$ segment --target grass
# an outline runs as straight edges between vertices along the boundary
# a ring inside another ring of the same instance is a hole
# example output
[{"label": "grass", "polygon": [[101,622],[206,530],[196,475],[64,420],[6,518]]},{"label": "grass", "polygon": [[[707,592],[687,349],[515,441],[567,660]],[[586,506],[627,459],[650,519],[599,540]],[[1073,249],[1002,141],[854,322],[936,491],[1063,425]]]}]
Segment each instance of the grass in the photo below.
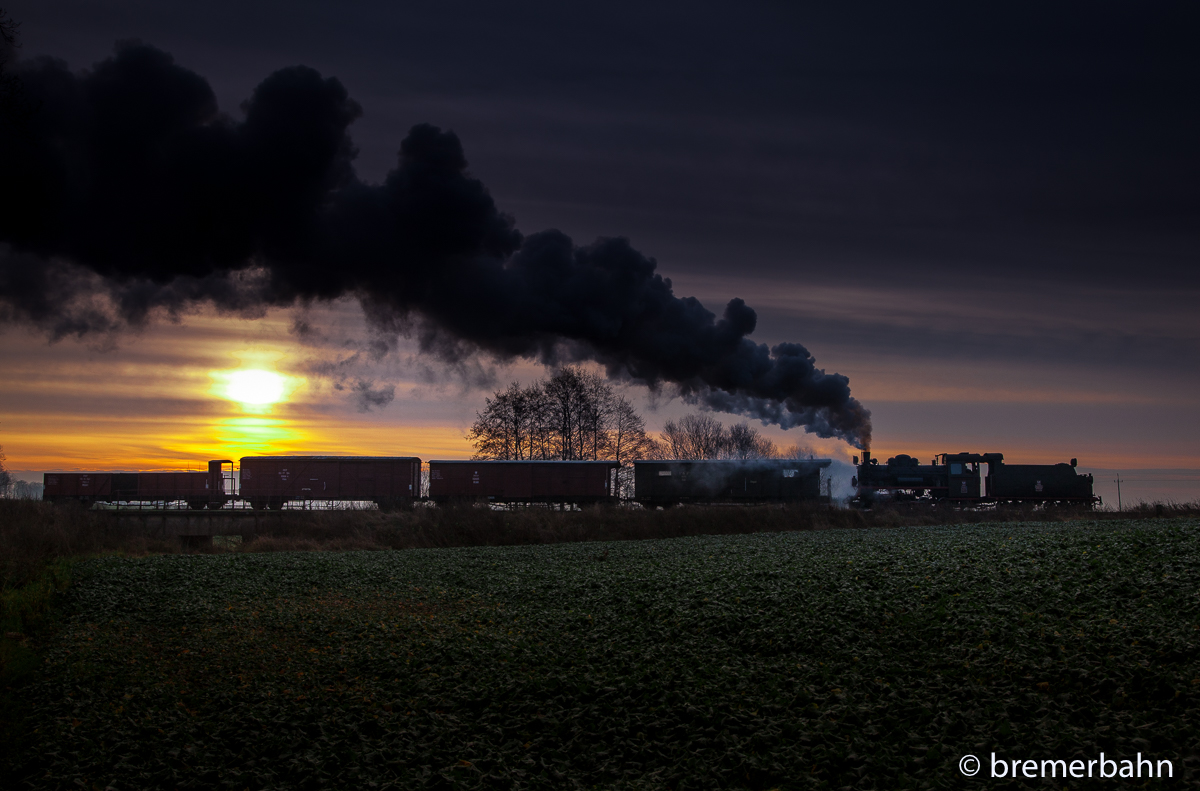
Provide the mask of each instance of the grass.
[{"label": "grass", "polygon": [[958,760],[965,753],[1032,759],[1145,755],[1173,760],[1177,785],[1196,786],[1200,693],[1200,520],[1183,517],[695,536],[665,540],[326,553],[225,553],[98,558],[78,564],[42,668],[23,687],[25,748],[9,770],[30,788],[845,788],[959,788]]}]

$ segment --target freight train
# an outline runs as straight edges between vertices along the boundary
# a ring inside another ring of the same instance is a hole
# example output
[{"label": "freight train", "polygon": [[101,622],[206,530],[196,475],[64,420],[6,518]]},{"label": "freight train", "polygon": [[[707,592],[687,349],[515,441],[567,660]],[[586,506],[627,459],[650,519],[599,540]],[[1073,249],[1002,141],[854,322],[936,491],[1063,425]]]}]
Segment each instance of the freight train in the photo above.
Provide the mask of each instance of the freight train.
[{"label": "freight train", "polygon": [[960,504],[1004,503],[1069,504],[1092,506],[1101,502],[1093,493],[1093,475],[1076,473],[1077,460],[1051,465],[1023,465],[1005,464],[1001,453],[946,453],[937,455],[929,464],[921,464],[917,459],[902,453],[881,464],[865,450],[861,465],[855,456],[856,474],[851,483],[856,490],[855,503],[868,504],[883,496],[896,500],[945,500]]},{"label": "freight train", "polygon": [[[270,456],[240,458],[240,476],[234,473],[232,460],[210,460],[207,472],[141,473],[78,472],[45,474],[43,499],[53,502],[103,503],[157,507],[180,502],[188,508],[222,508],[239,501],[255,509],[279,510],[289,503],[375,502],[381,510],[409,507],[422,498],[422,460],[416,457],[321,456]],[[1038,465],[1005,465],[1002,454],[940,454],[928,465],[902,453],[881,464],[864,451],[861,465],[856,456],[855,503],[868,504],[879,499],[945,501],[961,504],[1006,502],[1096,505],[1092,476],[1077,474],[1074,464]],[[666,507],[687,503],[741,503],[828,502],[831,494],[821,473],[833,463],[830,459],[785,460],[766,459],[743,461],[634,461],[634,499],[646,507]],[[616,461],[488,461],[436,460],[429,463],[428,499],[440,504],[466,502],[587,504],[617,501]]]}]

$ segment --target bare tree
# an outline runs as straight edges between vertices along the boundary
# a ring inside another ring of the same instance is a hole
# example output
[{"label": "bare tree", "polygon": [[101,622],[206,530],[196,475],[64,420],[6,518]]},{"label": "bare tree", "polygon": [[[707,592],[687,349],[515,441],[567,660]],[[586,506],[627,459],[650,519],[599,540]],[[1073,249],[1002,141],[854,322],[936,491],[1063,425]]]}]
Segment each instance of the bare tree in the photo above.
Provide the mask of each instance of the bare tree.
[{"label": "bare tree", "polygon": [[801,460],[812,459],[816,458],[816,453],[809,445],[795,444],[781,451],[779,455],[780,458]]},{"label": "bare tree", "polygon": [[730,427],[727,432],[726,457],[733,459],[745,460],[777,457],[779,453],[778,448],[773,441],[761,434],[758,430],[744,422]]},{"label": "bare tree", "polygon": [[717,419],[705,413],[695,413],[666,423],[661,434],[659,458],[686,460],[729,459],[743,460],[778,457],[780,453],[777,446],[757,429],[744,422],[727,428]]},{"label": "bare tree", "polygon": [[498,391],[486,401],[484,411],[477,413],[477,419],[466,436],[476,448],[475,459],[512,460],[546,458],[548,450],[544,428],[545,412],[544,398],[539,386],[524,388],[514,381],[506,391]]},{"label": "bare tree", "polygon": [[619,395],[599,376],[576,367],[566,366],[547,379],[525,388],[514,382],[506,391],[498,391],[488,400],[466,436],[476,448],[475,458],[503,460],[537,459],[592,460],[610,458],[624,463],[652,452],[655,442],[646,435],[644,422],[627,399]]},{"label": "bare tree", "polygon": [[6,9],[0,7],[0,77],[4,73],[16,49],[20,46],[19,41],[19,23],[13,20]]},{"label": "bare tree", "polygon": [[552,434],[557,446],[554,450],[555,457],[567,460],[576,458],[575,450],[579,401],[583,398],[583,388],[579,380],[571,369],[564,369],[548,381],[542,383],[542,393],[552,414],[550,418]]},{"label": "bare tree", "polygon": [[4,468],[4,462],[6,459],[2,446],[0,446],[0,498],[5,498],[9,496],[13,481],[11,474]]},{"label": "bare tree", "polygon": [[20,47],[19,34],[20,23],[16,22],[4,8],[0,8],[0,121],[19,123],[27,119],[31,109],[25,96],[23,82],[13,74],[9,73],[9,65],[15,56],[15,51]]},{"label": "bare tree", "polygon": [[581,429],[581,457],[593,460],[616,457],[611,455],[612,444],[610,435],[613,429],[619,399],[612,387],[596,374],[584,374],[586,390],[585,398],[581,404],[579,425]]},{"label": "bare tree", "polygon": [[492,398],[486,399],[484,409],[477,413],[477,418],[468,431],[466,437],[476,448],[475,459],[502,459],[506,460],[514,458],[515,441],[513,435],[514,421],[512,403],[514,390],[519,392],[520,388],[519,384],[514,382],[507,391],[497,391]]},{"label": "bare tree", "polygon": [[29,482],[17,480],[12,482],[9,496],[11,499],[40,500],[42,499],[44,487],[42,483]]},{"label": "bare tree", "polygon": [[724,426],[720,421],[707,414],[696,413],[682,417],[678,421],[670,420],[665,424],[661,435],[665,450],[670,458],[684,460],[718,459],[725,455],[728,439]]},{"label": "bare tree", "polygon": [[622,463],[637,459],[647,458],[653,449],[655,442],[645,431],[645,421],[636,411],[631,402],[623,396],[618,396],[614,402],[610,417],[608,436],[608,451],[607,456]]},{"label": "bare tree", "polygon": [[615,400],[611,414],[608,435],[608,457],[620,462],[622,466],[616,473],[616,492],[620,499],[631,499],[634,492],[634,468],[629,462],[640,459],[657,458],[660,454],[659,444],[646,433],[644,420],[624,396],[618,396]]}]

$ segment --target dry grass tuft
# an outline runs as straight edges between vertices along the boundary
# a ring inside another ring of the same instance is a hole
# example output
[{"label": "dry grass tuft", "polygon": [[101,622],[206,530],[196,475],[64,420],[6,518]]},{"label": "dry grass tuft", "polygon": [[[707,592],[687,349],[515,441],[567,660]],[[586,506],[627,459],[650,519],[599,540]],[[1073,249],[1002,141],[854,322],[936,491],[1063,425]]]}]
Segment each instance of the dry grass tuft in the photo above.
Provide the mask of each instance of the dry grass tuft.
[{"label": "dry grass tuft", "polygon": [[39,501],[2,499],[0,503],[0,589],[12,589],[36,577],[46,562],[57,559],[120,551],[129,554],[155,554],[181,551],[179,542],[153,538],[127,526],[123,526],[102,514],[77,507],[57,506]]}]

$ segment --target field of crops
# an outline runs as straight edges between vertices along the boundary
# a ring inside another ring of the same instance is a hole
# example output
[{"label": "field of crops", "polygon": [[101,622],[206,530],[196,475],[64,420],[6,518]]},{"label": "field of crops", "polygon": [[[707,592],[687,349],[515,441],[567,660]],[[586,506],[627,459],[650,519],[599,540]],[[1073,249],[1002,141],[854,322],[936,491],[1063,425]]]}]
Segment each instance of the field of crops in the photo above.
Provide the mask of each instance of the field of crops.
[{"label": "field of crops", "polygon": [[957,788],[999,781],[963,778],[957,764],[963,753],[1031,759],[1145,755],[1174,762],[1173,788],[1200,783],[1196,753],[1200,729],[1200,521],[1177,519],[765,534],[649,541],[382,552],[189,555],[88,561],[65,603],[69,614],[47,651],[44,669],[20,691],[35,712],[19,769],[31,788],[662,788]]}]

